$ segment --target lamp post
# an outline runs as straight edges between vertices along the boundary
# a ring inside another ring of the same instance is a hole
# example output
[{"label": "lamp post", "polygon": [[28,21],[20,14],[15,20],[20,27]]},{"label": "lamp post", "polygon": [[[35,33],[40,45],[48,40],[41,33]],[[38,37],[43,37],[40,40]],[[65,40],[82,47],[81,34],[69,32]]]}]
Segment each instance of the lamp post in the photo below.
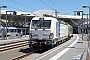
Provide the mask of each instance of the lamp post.
[{"label": "lamp post", "polygon": [[[1,18],[1,8],[7,8],[7,6],[0,6],[0,20]],[[2,29],[2,38],[4,38],[4,31]],[[0,31],[1,29],[1,19],[0,21]]]},{"label": "lamp post", "polygon": [[[20,14],[25,16],[25,25],[26,23],[26,15],[31,15],[29,14]],[[25,38],[26,36],[26,27],[25,29]],[[24,27],[25,27],[25,26],[24,25]]]},{"label": "lamp post", "polygon": [[88,28],[89,32],[88,30],[89,34],[88,39],[87,38],[88,44],[88,48],[86,58],[86,60],[90,60],[90,6],[81,6],[84,8],[89,8],[89,30]]},{"label": "lamp post", "polygon": [[[0,20],[1,18],[1,8],[7,8],[7,6],[0,6]],[[1,28],[1,19],[0,21],[0,30]]]},{"label": "lamp post", "polygon": [[82,14],[87,16],[87,36],[88,34],[88,15],[90,14]]},{"label": "lamp post", "polygon": [[7,39],[7,12],[11,12],[16,13],[15,11],[6,11],[6,41]]},{"label": "lamp post", "polygon": [[90,41],[90,6],[81,6],[84,8],[89,8],[89,30],[88,33],[89,31],[89,36],[88,37]]},{"label": "lamp post", "polygon": [[[80,12],[82,12],[82,42],[83,40],[83,27],[84,29],[83,22],[83,11],[73,11],[78,13],[76,14],[80,16]],[[75,15],[75,14],[74,13],[74,15]]]},{"label": "lamp post", "polygon": [[1,8],[7,8],[7,6],[0,6],[0,20],[1,18]]}]

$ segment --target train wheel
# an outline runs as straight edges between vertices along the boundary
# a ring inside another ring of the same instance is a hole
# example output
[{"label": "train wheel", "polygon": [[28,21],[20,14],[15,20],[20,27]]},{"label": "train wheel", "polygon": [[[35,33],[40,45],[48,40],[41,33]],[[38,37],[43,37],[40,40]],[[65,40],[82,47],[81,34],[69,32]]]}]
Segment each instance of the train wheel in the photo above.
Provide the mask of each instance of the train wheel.
[{"label": "train wheel", "polygon": [[63,43],[61,39],[60,43],[61,41],[61,45]]},{"label": "train wheel", "polygon": [[30,47],[31,47],[30,43],[29,46]]},{"label": "train wheel", "polygon": [[59,42],[57,42],[56,44],[58,47],[59,43]]},{"label": "train wheel", "polygon": [[59,43],[58,41],[59,45],[61,44],[60,40]]},{"label": "train wheel", "polygon": [[54,48],[54,45],[49,46],[52,48]]}]

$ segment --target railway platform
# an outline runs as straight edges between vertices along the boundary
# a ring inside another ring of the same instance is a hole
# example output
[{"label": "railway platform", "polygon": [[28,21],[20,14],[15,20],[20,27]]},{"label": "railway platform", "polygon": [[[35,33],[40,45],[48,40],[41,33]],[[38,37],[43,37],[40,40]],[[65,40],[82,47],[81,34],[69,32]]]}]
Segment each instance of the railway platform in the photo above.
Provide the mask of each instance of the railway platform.
[{"label": "railway platform", "polygon": [[24,60],[86,60],[86,55],[88,46],[87,43],[86,39],[85,38],[87,37],[84,36],[84,41],[82,41],[82,35],[80,34],[79,36],[78,34],[76,38],[74,34],[74,36],[73,39],[72,39],[65,43],[50,50],[44,53],[40,54],[40,55],[35,57],[35,56],[32,57],[28,56],[27,58],[21,59]]},{"label": "railway platform", "polygon": [[2,46],[15,43],[24,41],[28,41],[29,39],[29,35],[24,35],[21,37],[15,37],[13,38],[7,37],[7,39],[4,39],[0,38],[0,46]]}]

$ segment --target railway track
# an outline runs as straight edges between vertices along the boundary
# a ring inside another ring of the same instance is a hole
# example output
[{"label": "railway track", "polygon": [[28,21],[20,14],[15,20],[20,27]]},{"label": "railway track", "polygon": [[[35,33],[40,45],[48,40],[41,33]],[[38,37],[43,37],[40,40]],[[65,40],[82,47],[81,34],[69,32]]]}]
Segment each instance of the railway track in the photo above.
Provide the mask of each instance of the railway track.
[{"label": "railway track", "polygon": [[[0,52],[2,52],[13,49],[21,47],[26,46],[28,45],[28,41],[23,41],[25,42],[21,42],[17,43],[4,46],[0,47]],[[20,60],[33,54],[40,49],[35,49],[35,50],[26,54],[22,55],[19,56],[12,59],[13,60]],[[66,41],[65,40],[65,42],[66,42]]]},{"label": "railway track", "polygon": [[33,54],[40,49],[35,49],[35,50],[29,53],[16,57],[11,60],[20,60]]},{"label": "railway track", "polygon": [[[12,59],[13,60],[20,60],[33,54],[37,51],[41,49],[36,49],[35,51],[22,55]],[[65,40],[64,44],[66,42]]]},{"label": "railway track", "polygon": [[21,47],[26,46],[28,45],[28,41],[24,42],[26,41],[22,42],[16,43],[15,44],[11,44],[3,46],[0,46],[0,52],[2,52],[13,49]]}]

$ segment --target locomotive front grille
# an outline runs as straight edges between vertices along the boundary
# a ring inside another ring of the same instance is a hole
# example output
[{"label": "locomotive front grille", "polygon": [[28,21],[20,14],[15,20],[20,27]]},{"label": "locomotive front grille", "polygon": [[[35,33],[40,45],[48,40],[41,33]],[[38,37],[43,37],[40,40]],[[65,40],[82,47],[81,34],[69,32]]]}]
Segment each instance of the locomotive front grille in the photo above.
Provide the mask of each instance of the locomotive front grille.
[{"label": "locomotive front grille", "polygon": [[33,34],[32,37],[38,37],[38,34]]},{"label": "locomotive front grille", "polygon": [[41,33],[37,33],[39,34],[32,34],[32,38],[41,40],[44,39],[49,39],[49,34],[43,33],[45,34]]}]

